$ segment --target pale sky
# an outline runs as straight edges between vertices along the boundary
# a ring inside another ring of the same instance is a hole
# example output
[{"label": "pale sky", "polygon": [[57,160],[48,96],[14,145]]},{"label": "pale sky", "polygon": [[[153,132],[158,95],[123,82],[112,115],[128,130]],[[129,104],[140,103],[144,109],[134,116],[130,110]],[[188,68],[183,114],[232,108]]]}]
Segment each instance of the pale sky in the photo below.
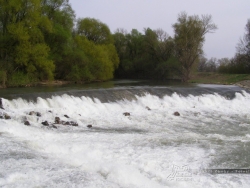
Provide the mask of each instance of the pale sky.
[{"label": "pale sky", "polygon": [[236,47],[239,40],[245,33],[245,26],[249,18],[250,20],[250,0],[68,0],[76,14],[76,18],[83,18],[88,17],[97,19],[109,26],[112,33],[118,28],[123,28],[130,32],[133,28],[143,33],[143,29],[148,27],[154,30],[160,28],[167,32],[171,36],[173,36],[173,30],[172,26],[177,20],[178,14],[184,11],[189,15],[198,15],[207,14],[212,15],[213,21],[218,27],[214,34],[206,34],[206,41],[203,48],[207,58],[215,57],[216,58],[233,57],[236,51]]}]

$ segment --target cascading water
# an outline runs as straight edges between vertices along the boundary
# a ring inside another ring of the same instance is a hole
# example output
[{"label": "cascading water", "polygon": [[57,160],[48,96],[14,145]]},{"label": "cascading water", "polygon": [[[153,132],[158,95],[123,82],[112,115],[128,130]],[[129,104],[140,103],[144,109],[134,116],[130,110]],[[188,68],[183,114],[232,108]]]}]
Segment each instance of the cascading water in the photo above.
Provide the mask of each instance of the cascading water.
[{"label": "cascading water", "polygon": [[[2,107],[0,111],[0,176],[0,187],[248,187],[250,183],[249,173],[210,173],[208,169],[250,169],[250,95],[248,91],[235,86],[228,86],[202,85],[189,87],[143,86],[127,86],[103,89],[78,89],[63,91],[18,95],[9,95],[2,99]],[[78,126],[68,125],[64,122],[75,122]],[[55,124],[55,117],[60,118],[60,123]],[[29,126],[25,125],[26,120],[31,124]],[[45,121],[49,122],[47,126],[43,125]],[[173,114],[179,112],[179,116]],[[89,129],[87,125],[93,125]],[[125,116],[126,111],[129,115]]]}]

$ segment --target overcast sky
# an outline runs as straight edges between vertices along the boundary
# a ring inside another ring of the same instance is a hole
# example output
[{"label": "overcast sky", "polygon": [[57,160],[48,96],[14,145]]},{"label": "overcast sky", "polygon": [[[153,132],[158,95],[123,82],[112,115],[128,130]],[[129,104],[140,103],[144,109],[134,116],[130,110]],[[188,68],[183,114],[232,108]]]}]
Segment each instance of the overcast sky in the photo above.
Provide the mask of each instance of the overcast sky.
[{"label": "overcast sky", "polygon": [[143,32],[143,29],[148,27],[152,29],[156,29],[161,28],[171,36],[173,36],[172,24],[176,23],[178,14],[184,11],[189,15],[197,15],[208,14],[212,15],[213,21],[218,27],[215,33],[206,35],[206,41],[204,47],[205,56],[208,58],[214,57],[219,58],[229,57],[229,58],[233,57],[236,51],[236,46],[240,38],[245,34],[245,26],[249,18],[250,20],[250,0],[69,0],[75,13],[77,18],[83,18],[88,17],[98,19],[109,26],[112,33],[118,28],[123,28],[130,32],[133,28]]}]

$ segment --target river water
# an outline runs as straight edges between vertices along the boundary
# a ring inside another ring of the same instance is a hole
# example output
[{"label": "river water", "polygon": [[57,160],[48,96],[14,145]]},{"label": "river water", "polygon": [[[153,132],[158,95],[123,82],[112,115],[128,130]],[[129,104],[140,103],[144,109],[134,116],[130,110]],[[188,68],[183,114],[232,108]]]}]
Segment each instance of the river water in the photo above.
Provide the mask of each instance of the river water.
[{"label": "river water", "polygon": [[[248,90],[235,86],[211,85],[183,85],[179,83],[166,83],[122,80],[96,84],[55,86],[42,86],[34,88],[1,89],[2,104],[0,124],[0,187],[61,187],[104,187],[113,188],[122,187],[126,188],[187,187],[249,187],[250,183],[250,157],[250,95]],[[59,117],[61,122],[76,122],[78,126],[54,124],[55,117]],[[129,112],[131,116],[124,116],[125,112]],[[50,126],[42,125],[46,120]],[[5,119],[6,113],[12,119]],[[30,126],[24,125],[25,121],[29,122]],[[175,112],[179,112],[179,116],[174,116]],[[92,124],[92,129],[86,126]]]}]

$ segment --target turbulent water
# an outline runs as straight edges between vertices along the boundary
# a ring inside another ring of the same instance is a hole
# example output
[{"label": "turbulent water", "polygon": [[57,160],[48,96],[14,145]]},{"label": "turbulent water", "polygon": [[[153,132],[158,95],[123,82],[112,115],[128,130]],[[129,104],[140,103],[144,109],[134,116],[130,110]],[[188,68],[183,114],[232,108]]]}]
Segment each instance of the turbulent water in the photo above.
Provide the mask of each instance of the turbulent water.
[{"label": "turbulent water", "polygon": [[[144,84],[138,85],[129,83],[107,87],[49,89],[40,88],[35,91],[1,90],[2,105],[4,109],[0,109],[0,177],[0,187],[99,187],[149,188],[164,187],[250,187],[250,174],[237,171],[226,173],[225,169],[250,169],[250,95],[248,91],[236,86],[201,85],[195,86],[176,86]],[[61,122],[76,122],[77,126],[55,124],[55,117],[59,117]],[[129,112],[131,116],[124,116],[125,112]],[[29,122],[30,126],[24,125],[25,121]],[[47,120],[49,126],[42,125]],[[179,116],[174,116],[175,112],[179,112]],[[92,124],[92,129],[86,126]],[[7,114],[11,119],[6,120]]]}]

